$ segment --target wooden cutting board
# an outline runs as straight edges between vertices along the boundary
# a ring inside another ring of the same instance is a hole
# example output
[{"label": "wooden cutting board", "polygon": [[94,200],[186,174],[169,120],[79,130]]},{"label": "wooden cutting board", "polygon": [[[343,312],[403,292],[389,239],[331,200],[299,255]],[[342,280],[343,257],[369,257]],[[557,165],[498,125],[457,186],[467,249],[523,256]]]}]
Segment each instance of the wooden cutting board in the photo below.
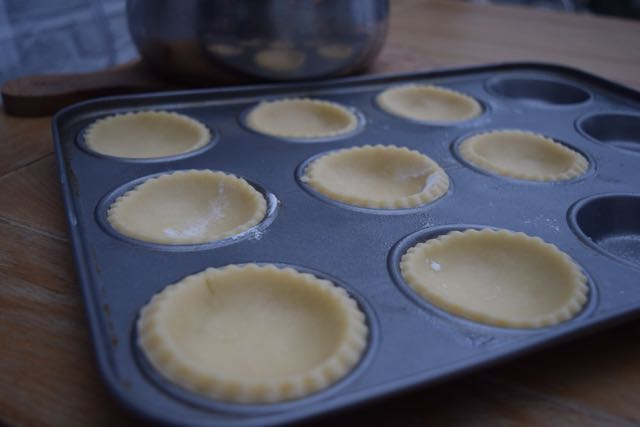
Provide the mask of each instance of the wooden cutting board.
[{"label": "wooden cutting board", "polygon": [[18,116],[38,116],[51,115],[66,106],[76,102],[102,96],[185,88],[185,86],[164,78],[154,73],[138,59],[134,61],[102,71],[87,73],[44,75],[29,76],[7,81],[1,88],[4,109],[7,114]]}]

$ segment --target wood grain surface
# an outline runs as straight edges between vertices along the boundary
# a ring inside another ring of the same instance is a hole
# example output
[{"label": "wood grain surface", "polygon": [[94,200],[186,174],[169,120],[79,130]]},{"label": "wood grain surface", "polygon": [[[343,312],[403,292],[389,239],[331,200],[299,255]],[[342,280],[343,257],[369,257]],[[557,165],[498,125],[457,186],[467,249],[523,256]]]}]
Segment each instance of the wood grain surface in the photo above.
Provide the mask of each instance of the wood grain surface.
[{"label": "wood grain surface", "polygon": [[[0,113],[0,423],[18,426],[121,426],[142,424],[116,405],[101,382],[94,359],[73,266],[52,149],[49,118],[12,118]],[[316,425],[349,425],[360,424],[397,426],[570,425],[589,426],[640,425],[640,321],[634,321],[446,383],[415,391],[316,421]],[[553,62],[574,66],[640,89],[640,22],[636,22],[516,8],[469,4],[457,1],[393,0],[389,39],[372,72],[404,71],[505,61],[532,60]]]}]

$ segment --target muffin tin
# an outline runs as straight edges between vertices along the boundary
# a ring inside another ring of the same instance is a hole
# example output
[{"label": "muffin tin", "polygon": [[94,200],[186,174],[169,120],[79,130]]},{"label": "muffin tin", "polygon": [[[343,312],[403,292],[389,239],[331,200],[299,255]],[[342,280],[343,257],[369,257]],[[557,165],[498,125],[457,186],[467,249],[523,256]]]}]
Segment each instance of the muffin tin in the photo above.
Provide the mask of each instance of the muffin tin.
[{"label": "muffin tin", "polygon": [[[99,366],[107,385],[123,404],[147,420],[173,425],[269,425],[295,421],[348,407],[417,386],[431,384],[640,313],[640,93],[578,70],[547,64],[516,63],[408,74],[352,78],[314,83],[227,88],[105,98],[74,105],[57,114],[53,121],[53,135],[77,269]],[[366,314],[369,333],[367,351],[353,371],[333,386],[305,398],[274,404],[236,404],[213,401],[178,388],[156,373],[138,347],[135,326],[141,308],[162,288],[204,268],[257,262],[285,265],[328,279],[347,290]],[[421,299],[404,281],[399,271],[399,258],[411,246],[451,230],[490,228],[520,231],[552,243],[574,259],[588,278],[589,300],[577,317],[554,326],[531,329],[499,328],[453,316]],[[267,198],[266,220],[240,235],[212,243],[170,246],[140,242],[120,235],[105,221],[107,208],[121,194],[153,175],[184,169],[216,169],[243,177]],[[407,209],[389,210],[357,207],[330,200],[307,187],[300,179],[308,162],[327,151],[370,144],[398,145],[422,152],[440,164],[450,178],[449,192],[431,204]],[[473,134],[494,129],[522,129],[546,135],[585,155],[590,164],[585,176],[562,182],[530,182],[488,174],[460,160],[457,150],[461,140]],[[93,154],[84,144],[83,132],[94,120],[111,114],[152,109],[175,111],[197,119],[212,130],[212,142],[194,154],[157,159],[121,159]],[[283,97],[311,97],[338,102],[356,111],[362,122],[358,132],[336,139],[292,140],[257,134],[242,124],[247,112],[261,101]],[[480,117],[453,125],[437,125],[406,120],[386,114],[374,103],[375,96],[388,87],[406,83],[435,84],[474,96],[485,109]]]}]

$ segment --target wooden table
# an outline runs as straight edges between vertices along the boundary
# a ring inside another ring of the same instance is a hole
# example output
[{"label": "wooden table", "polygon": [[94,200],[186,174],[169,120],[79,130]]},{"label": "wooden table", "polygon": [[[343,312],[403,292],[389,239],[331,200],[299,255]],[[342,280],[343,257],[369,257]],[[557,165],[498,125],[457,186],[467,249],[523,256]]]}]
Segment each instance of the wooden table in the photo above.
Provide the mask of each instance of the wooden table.
[{"label": "wooden table", "polygon": [[[0,421],[10,425],[94,426],[139,425],[138,421],[116,406],[98,376],[72,261],[52,149],[49,118],[19,119],[0,114],[0,402]],[[640,425],[640,320],[632,322],[441,385],[410,393],[320,421],[337,424],[416,425],[632,425]],[[555,62],[575,66],[640,89],[640,22],[448,1],[393,0],[389,40],[373,71],[400,71],[498,61],[535,60]]]}]

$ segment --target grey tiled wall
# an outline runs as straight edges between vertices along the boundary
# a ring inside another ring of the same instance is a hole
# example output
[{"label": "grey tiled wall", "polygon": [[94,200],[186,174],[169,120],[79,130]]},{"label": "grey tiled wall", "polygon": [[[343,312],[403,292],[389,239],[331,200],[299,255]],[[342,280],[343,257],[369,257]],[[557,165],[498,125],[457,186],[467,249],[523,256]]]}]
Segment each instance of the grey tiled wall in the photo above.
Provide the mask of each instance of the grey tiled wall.
[{"label": "grey tiled wall", "polygon": [[65,72],[74,72],[98,70],[132,59],[136,56],[136,51],[130,39],[126,21],[125,0],[0,0],[0,83],[8,79],[24,75]]}]

